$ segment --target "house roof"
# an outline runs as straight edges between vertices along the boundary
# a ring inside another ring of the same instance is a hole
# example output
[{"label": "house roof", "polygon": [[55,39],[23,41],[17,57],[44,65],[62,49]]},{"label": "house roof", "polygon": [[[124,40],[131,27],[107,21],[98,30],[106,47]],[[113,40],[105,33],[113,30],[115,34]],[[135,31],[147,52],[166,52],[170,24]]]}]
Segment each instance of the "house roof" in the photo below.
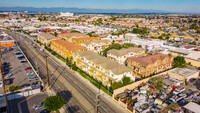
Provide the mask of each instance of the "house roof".
[{"label": "house roof", "polygon": [[106,58],[94,52],[88,50],[86,51],[79,51],[78,53],[81,57],[85,57],[88,60],[100,66],[106,70],[110,70],[113,74],[118,75],[120,75],[126,72],[131,72],[133,71],[125,66],[126,65],[119,64],[116,62],[112,60]]},{"label": "house roof", "polygon": [[78,50],[85,49],[85,47],[79,46],[64,40],[60,39],[56,40],[53,40],[52,43],[56,43],[62,46],[68,50],[71,51]]},{"label": "house roof", "polygon": [[117,56],[121,56],[126,55],[131,52],[135,52],[134,53],[141,51],[146,51],[144,49],[135,47],[128,47],[130,48],[125,49],[127,48],[123,48],[119,50],[113,49],[108,51],[107,53],[109,54],[109,53],[113,54]]},{"label": "house roof", "polygon": [[173,49],[170,49],[170,51],[183,54],[189,54],[191,52],[189,50],[182,48],[177,48]]},{"label": "house roof", "polygon": [[135,61],[141,64],[146,66],[150,64],[154,64],[157,60],[162,60],[169,57],[172,57],[166,54],[156,53],[157,54],[150,55],[139,57],[132,57],[128,58],[128,60]]},{"label": "house roof", "polygon": [[111,45],[111,41],[109,40],[94,40],[90,41],[87,41],[82,43],[82,44],[87,45],[94,43],[96,44],[103,43],[110,43]]},{"label": "house roof", "polygon": [[193,53],[192,53],[184,57],[188,58],[200,61],[200,51],[198,51]]},{"label": "house roof", "polygon": [[184,106],[183,107],[195,113],[200,113],[200,105],[197,104],[193,102],[190,102]]},{"label": "house roof", "polygon": [[39,36],[41,36],[45,38],[46,39],[58,39],[58,38],[48,33],[39,33]]},{"label": "house roof", "polygon": [[84,40],[88,40],[101,39],[98,37],[83,37],[81,38],[74,38],[71,40],[77,40],[75,41]]}]

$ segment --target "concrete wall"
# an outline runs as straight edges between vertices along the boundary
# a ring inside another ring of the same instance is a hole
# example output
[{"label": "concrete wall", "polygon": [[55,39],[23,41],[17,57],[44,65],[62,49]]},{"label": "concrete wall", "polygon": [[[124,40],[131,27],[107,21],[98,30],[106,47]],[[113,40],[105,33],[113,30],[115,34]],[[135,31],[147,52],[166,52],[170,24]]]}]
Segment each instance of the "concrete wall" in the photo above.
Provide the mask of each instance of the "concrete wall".
[{"label": "concrete wall", "polygon": [[114,97],[114,96],[123,92],[127,89],[131,90],[135,88],[140,84],[142,83],[146,83],[148,81],[153,77],[156,77],[161,75],[166,74],[169,72],[167,71],[162,73],[161,73],[148,78],[141,80],[137,82],[135,82],[131,84],[117,89],[113,91],[113,99]]},{"label": "concrete wall", "polygon": [[[40,88],[38,89],[31,90],[25,91],[21,91],[14,93],[7,93],[7,100],[11,100],[20,98],[28,96],[42,92],[40,90]],[[0,95],[0,101],[4,100],[4,96],[2,95]]]},{"label": "concrete wall", "polygon": [[200,61],[195,60],[187,58],[185,58],[187,64],[188,63],[190,62],[192,66],[200,67]]}]

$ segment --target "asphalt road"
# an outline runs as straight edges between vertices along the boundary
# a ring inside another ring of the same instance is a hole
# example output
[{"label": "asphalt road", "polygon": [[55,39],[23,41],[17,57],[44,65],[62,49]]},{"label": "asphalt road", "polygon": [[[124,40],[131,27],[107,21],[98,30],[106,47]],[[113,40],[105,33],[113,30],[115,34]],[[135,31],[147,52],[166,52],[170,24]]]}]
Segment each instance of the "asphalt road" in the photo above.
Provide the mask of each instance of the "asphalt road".
[{"label": "asphalt road", "polygon": [[[96,92],[90,89],[93,89],[86,85],[85,81],[79,79],[76,74],[72,73],[69,69],[64,66],[63,66],[53,58],[52,59],[50,55],[48,58],[48,61],[49,65],[53,66],[55,69],[50,72],[51,76],[51,83],[53,83],[53,84],[52,88],[67,100],[69,98],[70,98],[67,104],[66,103],[66,108],[69,112],[71,110],[67,109],[72,106],[70,105],[77,106],[81,109],[76,111],[78,112],[82,109],[84,109],[83,112],[86,112],[84,108],[84,105],[80,105],[79,101],[75,98],[73,96],[70,91],[65,90],[68,88],[62,84],[64,83],[59,82],[55,76],[54,75],[55,70],[61,74],[64,79],[65,79],[85,98],[86,98],[89,103],[94,107],[96,103],[95,101],[97,92]],[[122,113],[126,112],[125,110],[120,107],[113,104],[106,98],[102,96],[100,96],[100,103],[99,112],[104,113],[110,112],[111,113]],[[44,81],[46,84],[46,68],[44,63],[37,57],[39,55],[35,55],[34,52],[29,49],[29,54],[31,62],[36,69],[36,65],[35,62],[37,62],[40,69],[40,75],[41,77]],[[17,40],[16,36],[19,37],[24,37],[22,36],[17,35],[13,34],[9,34],[14,37],[15,37],[16,40],[19,41],[20,46],[27,55],[27,47],[25,41],[34,43],[36,43],[31,40],[27,38],[21,38],[21,40]],[[30,47],[33,49],[41,56],[49,55],[48,54],[48,53],[38,50],[41,48],[36,45],[36,48]],[[33,45],[28,45],[31,46]],[[53,71],[53,75],[52,73]]]}]

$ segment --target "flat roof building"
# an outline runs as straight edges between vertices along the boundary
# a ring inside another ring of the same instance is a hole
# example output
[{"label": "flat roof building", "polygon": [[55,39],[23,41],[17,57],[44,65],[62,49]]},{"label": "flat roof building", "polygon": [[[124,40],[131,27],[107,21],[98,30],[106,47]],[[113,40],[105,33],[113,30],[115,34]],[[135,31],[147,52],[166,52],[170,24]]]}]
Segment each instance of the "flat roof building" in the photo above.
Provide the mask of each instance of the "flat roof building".
[{"label": "flat roof building", "polygon": [[168,74],[175,77],[176,78],[178,78],[182,80],[184,84],[186,84],[184,83],[188,81],[192,78],[197,78],[199,75],[199,71],[192,70],[187,68],[176,68],[174,69],[173,69],[169,71],[168,70]]}]

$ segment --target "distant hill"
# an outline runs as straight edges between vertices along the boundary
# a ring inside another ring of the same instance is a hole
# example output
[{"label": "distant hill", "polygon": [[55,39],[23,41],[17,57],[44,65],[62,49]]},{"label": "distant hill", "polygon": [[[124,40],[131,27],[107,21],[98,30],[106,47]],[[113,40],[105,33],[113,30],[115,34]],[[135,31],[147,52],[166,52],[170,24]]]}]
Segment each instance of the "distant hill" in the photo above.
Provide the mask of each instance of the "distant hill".
[{"label": "distant hill", "polygon": [[137,13],[142,14],[149,13],[154,14],[171,13],[173,12],[171,12],[160,10],[154,10],[138,9],[97,9],[81,8],[72,8],[58,7],[44,8],[46,7],[41,8],[27,7],[0,7],[0,11],[3,12],[9,12],[7,11],[16,12],[21,12],[25,11],[32,12],[49,12],[54,13],[63,12],[80,13],[114,13],[112,14],[118,13],[133,14]]}]

